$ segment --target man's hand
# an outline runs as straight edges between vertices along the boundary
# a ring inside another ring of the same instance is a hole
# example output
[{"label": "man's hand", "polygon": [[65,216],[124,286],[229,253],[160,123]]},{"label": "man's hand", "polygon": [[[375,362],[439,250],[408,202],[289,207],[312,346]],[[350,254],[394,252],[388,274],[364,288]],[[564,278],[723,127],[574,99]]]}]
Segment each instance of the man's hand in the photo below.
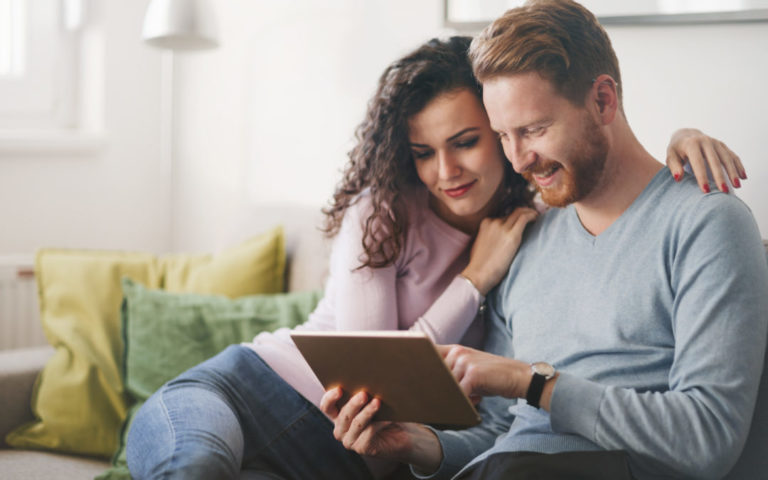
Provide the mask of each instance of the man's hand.
[{"label": "man's hand", "polygon": [[359,392],[352,396],[345,405],[338,405],[343,395],[343,391],[339,386],[326,392],[322,398],[320,408],[334,423],[334,437],[343,443],[345,447],[361,455],[375,457],[410,464],[422,472],[431,473],[436,471],[442,461],[442,449],[438,440],[432,431],[420,424],[391,422],[374,422],[373,417],[381,406],[381,401],[377,398],[370,399],[366,392]]},{"label": "man's hand", "polygon": [[464,392],[476,403],[484,396],[501,396],[509,398],[525,398],[533,375],[529,364],[513,359],[492,354],[459,345],[437,345],[438,350]]}]

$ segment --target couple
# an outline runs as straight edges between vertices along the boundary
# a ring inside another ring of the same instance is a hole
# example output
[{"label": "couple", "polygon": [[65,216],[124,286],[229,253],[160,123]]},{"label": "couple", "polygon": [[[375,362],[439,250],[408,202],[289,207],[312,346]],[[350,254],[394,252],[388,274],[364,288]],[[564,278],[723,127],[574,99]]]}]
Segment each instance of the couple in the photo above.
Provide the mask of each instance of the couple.
[{"label": "couple", "polygon": [[[717,141],[683,132],[672,139],[669,170],[654,160],[634,138],[622,111],[619,69],[608,38],[591,14],[571,1],[537,2],[506,13],[473,42],[467,61],[468,38],[431,42],[386,69],[357,136],[359,141],[328,215],[330,231],[336,235],[326,296],[303,327],[320,330],[420,329],[440,345],[459,342],[467,346],[441,347],[447,363],[469,395],[481,398],[482,425],[462,431],[437,431],[421,425],[371,422],[379,401],[358,393],[346,405],[338,405],[339,390],[324,392],[283,331],[257,336],[251,344],[231,347],[162,387],[140,410],[128,435],[128,465],[135,478],[238,478],[241,468],[267,478],[369,478],[385,474],[395,462],[410,463],[414,474],[427,478],[492,478],[532,471],[544,478],[556,478],[556,471],[589,477],[723,476],[737,459],[746,439],[761,374],[766,337],[768,269],[756,226],[747,208],[733,196],[706,192],[706,173],[698,170],[699,184],[682,174],[679,156],[696,166],[717,162],[713,173],[721,190],[727,189],[720,162],[734,187],[745,174],[739,160]],[[554,208],[536,218],[530,193],[522,174]],[[486,316],[475,315],[488,294]],[[471,67],[483,87],[482,97]]]}]

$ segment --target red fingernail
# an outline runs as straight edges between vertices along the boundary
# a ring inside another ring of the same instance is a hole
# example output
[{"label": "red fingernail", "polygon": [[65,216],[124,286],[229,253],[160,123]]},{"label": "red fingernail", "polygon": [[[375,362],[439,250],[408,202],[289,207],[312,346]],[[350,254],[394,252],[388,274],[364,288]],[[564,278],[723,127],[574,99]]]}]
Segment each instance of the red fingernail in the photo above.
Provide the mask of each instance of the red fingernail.
[{"label": "red fingernail", "polygon": [[681,175],[680,173],[675,173],[674,176],[675,181],[678,182],[680,181]]},{"label": "red fingernail", "polygon": [[706,193],[710,193],[710,188],[708,184],[703,184],[702,187],[701,187],[705,194]]},{"label": "red fingernail", "polygon": [[721,191],[725,193],[729,193],[729,189],[726,183],[722,183],[721,186]]},{"label": "red fingernail", "polygon": [[740,173],[741,175],[741,179],[745,180],[747,179],[747,175],[745,171],[742,170]]},{"label": "red fingernail", "polygon": [[740,188],[741,186],[740,181],[738,177],[734,178],[732,183],[735,188]]}]

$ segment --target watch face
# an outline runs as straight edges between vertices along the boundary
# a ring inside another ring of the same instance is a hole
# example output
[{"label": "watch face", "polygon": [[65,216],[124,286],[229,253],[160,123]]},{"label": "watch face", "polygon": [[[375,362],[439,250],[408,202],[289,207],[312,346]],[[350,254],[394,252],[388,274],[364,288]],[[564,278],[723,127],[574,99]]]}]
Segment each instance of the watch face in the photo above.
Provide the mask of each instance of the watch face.
[{"label": "watch face", "polygon": [[553,366],[545,362],[537,362],[532,364],[531,363],[531,367],[534,372],[539,374],[543,376],[547,379],[549,379],[553,377],[555,373],[555,370]]}]

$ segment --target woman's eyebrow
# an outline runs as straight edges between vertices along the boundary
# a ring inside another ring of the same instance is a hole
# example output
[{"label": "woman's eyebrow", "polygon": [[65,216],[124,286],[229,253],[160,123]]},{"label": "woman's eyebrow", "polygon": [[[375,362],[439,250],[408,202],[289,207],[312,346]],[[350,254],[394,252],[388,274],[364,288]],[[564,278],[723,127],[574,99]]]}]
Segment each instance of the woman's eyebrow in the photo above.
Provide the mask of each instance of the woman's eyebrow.
[{"label": "woman's eyebrow", "polygon": [[459,137],[468,132],[478,130],[480,129],[477,127],[469,127],[464,129],[453,135],[446,140],[450,141],[453,140]]},{"label": "woman's eyebrow", "polygon": [[[479,127],[468,127],[454,134],[446,139],[446,141],[451,141],[462,136],[464,134],[468,132],[475,131],[479,130]],[[430,146],[425,144],[421,144],[413,142],[408,143],[411,147],[424,148],[430,148]]]}]

